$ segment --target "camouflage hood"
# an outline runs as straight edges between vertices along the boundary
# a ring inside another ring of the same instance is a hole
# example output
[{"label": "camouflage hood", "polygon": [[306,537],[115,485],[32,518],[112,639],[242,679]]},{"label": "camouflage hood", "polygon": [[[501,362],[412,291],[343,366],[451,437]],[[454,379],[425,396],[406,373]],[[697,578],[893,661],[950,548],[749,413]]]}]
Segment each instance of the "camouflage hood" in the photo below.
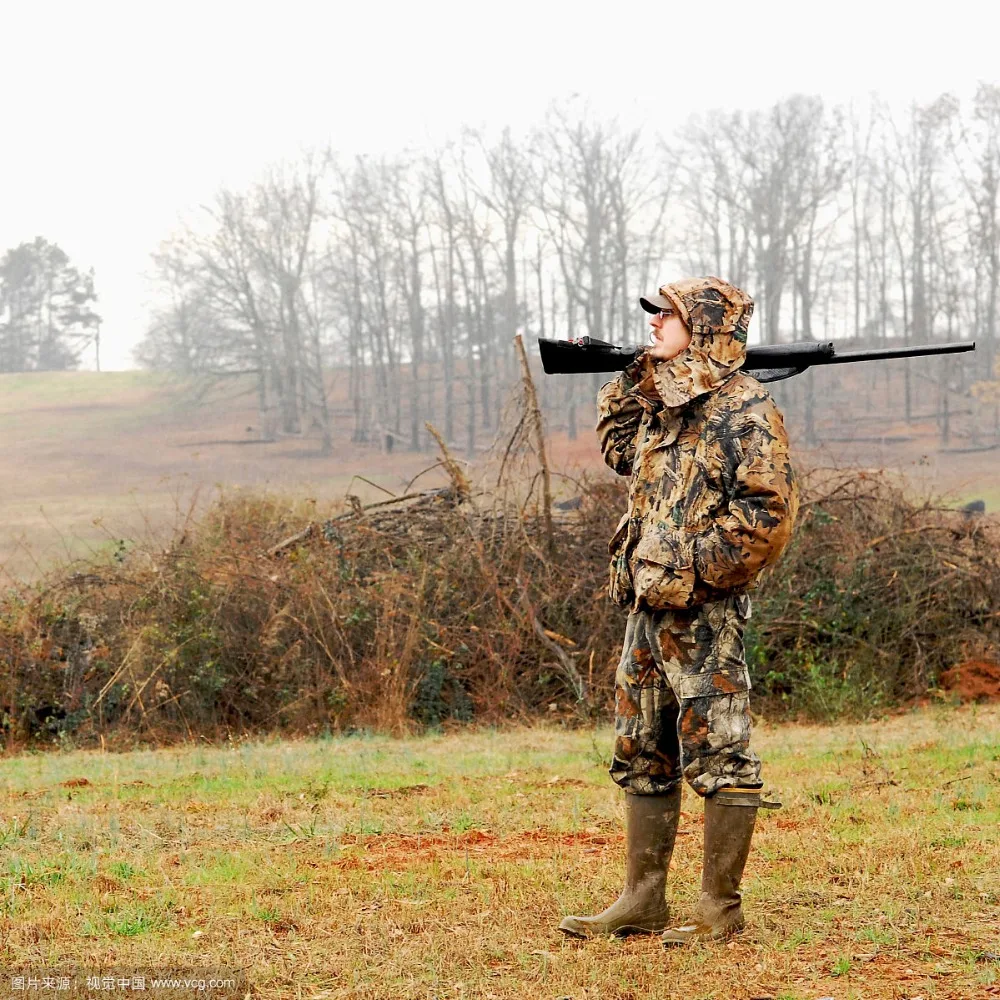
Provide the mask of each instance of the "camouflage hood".
[{"label": "camouflage hood", "polygon": [[670,362],[656,364],[654,383],[666,407],[681,407],[698,396],[715,390],[745,363],[748,325],[754,309],[753,300],[742,290],[717,277],[710,276],[683,280],[660,287],[659,294],[671,302],[693,337],[690,346]]}]

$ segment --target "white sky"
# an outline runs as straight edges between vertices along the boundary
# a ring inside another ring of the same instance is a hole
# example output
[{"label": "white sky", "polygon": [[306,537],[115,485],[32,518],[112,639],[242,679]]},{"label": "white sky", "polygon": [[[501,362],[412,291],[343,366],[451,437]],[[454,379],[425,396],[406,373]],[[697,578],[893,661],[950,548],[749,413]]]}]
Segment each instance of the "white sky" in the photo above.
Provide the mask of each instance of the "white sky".
[{"label": "white sky", "polygon": [[696,110],[763,106],[792,92],[816,93],[834,102],[876,91],[894,102],[924,101],[947,90],[970,98],[979,79],[1000,83],[1000,4],[993,2],[733,2],[569,3],[412,0],[408,3],[342,2],[131,0],[127,3],[7,1],[2,6],[3,54],[0,58],[0,250],[40,235],[61,245],[80,267],[95,267],[103,324],[102,368],[130,368],[130,350],[145,329],[148,258],[183,213],[210,199],[220,184],[243,185],[268,162],[327,141],[347,154],[431,144],[456,133],[461,125],[525,128],[541,117],[550,100],[580,93],[601,113],[618,115],[625,123],[666,132]]}]

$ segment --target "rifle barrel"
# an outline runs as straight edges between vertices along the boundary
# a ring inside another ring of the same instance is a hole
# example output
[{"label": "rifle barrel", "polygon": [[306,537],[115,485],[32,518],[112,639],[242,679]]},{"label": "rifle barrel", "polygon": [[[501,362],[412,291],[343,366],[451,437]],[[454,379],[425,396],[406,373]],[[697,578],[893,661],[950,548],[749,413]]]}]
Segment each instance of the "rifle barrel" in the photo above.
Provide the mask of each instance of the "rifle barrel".
[{"label": "rifle barrel", "polygon": [[835,354],[821,363],[830,364],[847,363],[868,360],[880,360],[962,353],[975,351],[975,340],[967,342],[954,342],[941,345],[924,345],[920,346],[851,351]]}]

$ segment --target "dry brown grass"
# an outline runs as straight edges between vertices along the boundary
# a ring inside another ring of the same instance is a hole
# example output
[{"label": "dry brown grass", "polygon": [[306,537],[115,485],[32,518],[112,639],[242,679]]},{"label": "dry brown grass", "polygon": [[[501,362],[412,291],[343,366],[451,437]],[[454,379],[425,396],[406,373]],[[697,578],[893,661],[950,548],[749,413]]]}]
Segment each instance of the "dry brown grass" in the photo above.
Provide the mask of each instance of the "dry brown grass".
[{"label": "dry brown grass", "polygon": [[[337,443],[334,455],[320,456],[315,440],[290,437],[271,443],[258,443],[252,385],[228,380],[202,397],[196,385],[145,372],[0,374],[0,468],[6,470],[0,531],[0,587],[41,576],[73,559],[84,560],[109,552],[121,538],[139,543],[167,541],[194,501],[199,511],[215,500],[220,490],[241,487],[272,490],[334,500],[351,491],[365,500],[377,499],[381,491],[354,476],[359,473],[394,491],[430,463],[426,455],[398,451],[391,456],[350,443],[349,417],[335,416]],[[335,373],[330,385],[338,405],[344,389]],[[432,472],[422,483],[430,486],[441,480]]]}]

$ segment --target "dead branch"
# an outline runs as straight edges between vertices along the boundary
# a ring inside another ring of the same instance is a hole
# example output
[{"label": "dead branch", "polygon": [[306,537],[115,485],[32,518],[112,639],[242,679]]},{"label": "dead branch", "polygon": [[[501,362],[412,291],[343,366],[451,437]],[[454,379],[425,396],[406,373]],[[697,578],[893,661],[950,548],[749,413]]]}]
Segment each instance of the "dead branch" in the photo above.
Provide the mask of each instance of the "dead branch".
[{"label": "dead branch", "polygon": [[923,525],[918,527],[903,529],[898,531],[890,532],[875,538],[868,542],[865,548],[872,549],[890,539],[902,536],[917,534],[933,531],[942,531],[953,532],[952,528],[942,525]]},{"label": "dead branch", "polygon": [[428,420],[425,424],[426,429],[434,438],[438,445],[442,455],[442,462],[452,482],[453,487],[460,500],[467,500],[471,494],[471,489],[469,481],[462,469],[451,455],[443,438],[435,427]]},{"label": "dead branch", "polygon": [[534,632],[540,641],[556,658],[565,677],[569,681],[579,703],[586,702],[587,695],[585,683],[572,658],[562,647],[540,623],[528,596],[526,584],[518,577],[516,581],[520,595],[520,604]]},{"label": "dead branch", "polygon": [[551,555],[554,550],[554,533],[551,508],[552,502],[550,470],[545,451],[544,428],[536,391],[522,337],[519,333],[514,339],[520,360],[528,410],[532,422],[535,439],[535,445],[541,467],[543,484],[543,516],[545,525],[547,548]]}]

